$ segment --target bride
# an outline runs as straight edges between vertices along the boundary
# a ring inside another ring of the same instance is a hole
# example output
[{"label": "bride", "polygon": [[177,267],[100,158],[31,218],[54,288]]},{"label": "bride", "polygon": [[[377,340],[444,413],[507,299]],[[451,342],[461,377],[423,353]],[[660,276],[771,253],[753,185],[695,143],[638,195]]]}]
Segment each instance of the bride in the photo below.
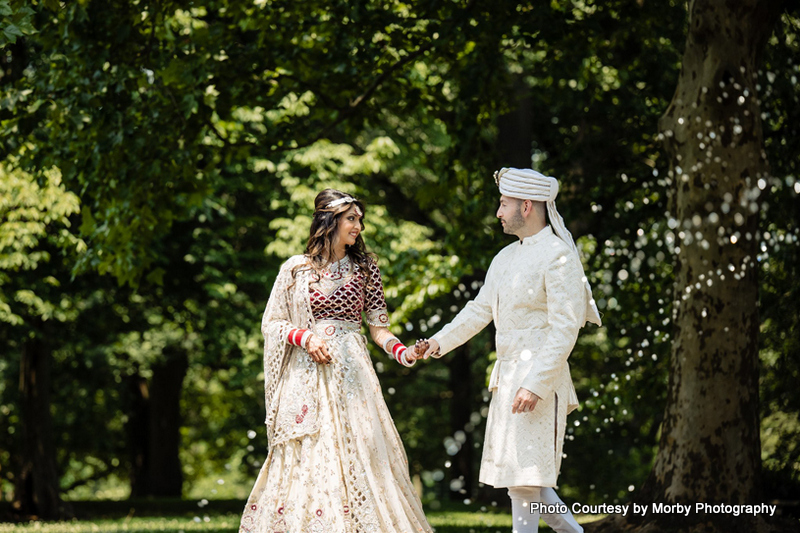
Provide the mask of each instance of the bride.
[{"label": "bride", "polygon": [[295,256],[284,263],[274,284],[263,318],[266,420],[269,451],[244,510],[240,526],[240,533],[371,532],[432,532],[411,482],[404,448],[388,410],[360,328],[363,311],[373,340],[402,365],[411,366],[415,357],[388,329],[389,324],[380,271],[361,237],[364,204],[348,194],[328,188],[317,195],[306,254]]}]

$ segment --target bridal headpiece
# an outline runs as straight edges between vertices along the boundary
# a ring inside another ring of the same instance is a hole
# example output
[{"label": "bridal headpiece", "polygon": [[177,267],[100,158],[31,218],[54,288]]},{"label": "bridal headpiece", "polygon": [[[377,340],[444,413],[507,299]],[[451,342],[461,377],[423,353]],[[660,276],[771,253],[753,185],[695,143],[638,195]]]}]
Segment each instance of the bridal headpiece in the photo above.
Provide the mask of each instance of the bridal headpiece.
[{"label": "bridal headpiece", "polygon": [[[325,209],[330,209],[346,203],[351,204],[357,200],[351,196],[346,196],[330,202],[325,206]],[[356,205],[356,211],[358,216],[362,216],[361,210]]]},{"label": "bridal headpiece", "polygon": [[326,209],[332,208],[336,207],[345,203],[352,203],[356,200],[352,197],[348,196],[346,196],[330,202],[326,205]]}]

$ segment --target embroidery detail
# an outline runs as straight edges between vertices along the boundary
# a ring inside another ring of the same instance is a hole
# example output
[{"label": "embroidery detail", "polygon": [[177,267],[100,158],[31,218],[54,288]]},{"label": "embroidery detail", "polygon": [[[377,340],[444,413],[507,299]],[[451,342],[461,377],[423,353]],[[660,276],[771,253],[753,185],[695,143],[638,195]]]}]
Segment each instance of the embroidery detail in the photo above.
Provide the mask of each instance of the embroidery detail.
[{"label": "embroidery detail", "polygon": [[362,320],[362,312],[366,311],[369,325],[384,326],[388,325],[388,314],[385,322],[378,319],[380,313],[386,314],[386,304],[380,271],[375,263],[370,263],[369,270],[371,286],[367,289],[364,273],[359,266],[353,263],[347,257],[339,263],[339,269],[344,269],[347,264],[347,275],[342,275],[339,270],[331,271],[323,269],[320,281],[314,281],[313,276],[309,286],[309,294],[311,309],[314,317],[317,321],[332,320],[341,320],[360,324]]}]

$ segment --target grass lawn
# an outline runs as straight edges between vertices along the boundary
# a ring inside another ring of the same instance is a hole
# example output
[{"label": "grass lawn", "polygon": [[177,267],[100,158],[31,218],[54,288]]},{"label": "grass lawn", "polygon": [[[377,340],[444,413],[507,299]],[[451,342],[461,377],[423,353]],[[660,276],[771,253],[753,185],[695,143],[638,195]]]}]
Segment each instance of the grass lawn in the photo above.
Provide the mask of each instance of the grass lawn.
[{"label": "grass lawn", "polygon": [[[69,522],[54,522],[0,523],[0,533],[21,532],[56,533],[107,533],[116,532],[139,533],[160,532],[183,533],[195,532],[218,533],[237,533],[243,502],[236,500],[215,500],[201,507],[198,502],[169,500],[113,501],[73,502],[77,518]],[[435,511],[426,510],[426,516],[437,533],[508,533],[511,529],[511,517],[508,511],[487,508],[474,505],[447,503],[443,508]],[[588,522],[601,517],[588,515],[578,517],[578,522]],[[541,532],[551,531],[542,523]]]}]

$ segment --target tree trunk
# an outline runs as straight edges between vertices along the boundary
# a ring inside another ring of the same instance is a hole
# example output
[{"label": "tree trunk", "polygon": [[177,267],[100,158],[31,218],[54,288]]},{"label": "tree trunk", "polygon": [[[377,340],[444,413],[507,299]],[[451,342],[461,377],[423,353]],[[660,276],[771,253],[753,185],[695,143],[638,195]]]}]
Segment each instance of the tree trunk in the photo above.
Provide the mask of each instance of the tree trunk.
[{"label": "tree trunk", "polygon": [[759,55],[779,16],[781,0],[756,1],[695,0],[691,2],[687,43],[676,93],[659,126],[671,161],[670,176],[674,185],[673,217],[676,251],[676,281],[673,306],[674,338],[671,355],[667,403],[655,467],[635,501],[692,504],[688,518],[676,513],[645,516],[649,531],[662,526],[710,531],[746,531],[760,528],[753,517],[697,513],[695,502],[732,504],[759,503],[760,449],[758,407],[758,306],[757,254],[759,194],[768,176],[756,86]]},{"label": "tree trunk", "polygon": [[148,468],[149,494],[155,496],[181,497],[183,477],[179,455],[181,418],[180,411],[180,400],[183,382],[188,366],[188,358],[185,352],[167,354],[165,363],[154,368],[150,389],[150,416],[148,450]]},{"label": "tree trunk", "polygon": [[183,478],[179,454],[180,448],[180,430],[182,419],[180,412],[180,401],[183,382],[188,366],[188,358],[185,352],[175,350],[165,353],[165,361],[152,367],[153,375],[149,386],[135,379],[131,382],[134,400],[131,413],[136,415],[129,423],[128,432],[129,436],[140,439],[131,445],[132,467],[131,497],[181,497]]},{"label": "tree trunk", "polygon": [[449,387],[453,394],[450,411],[452,433],[460,445],[459,451],[452,457],[450,498],[459,501],[471,496],[471,492],[474,486],[474,445],[473,432],[465,430],[470,422],[471,414],[474,408],[473,403],[471,365],[468,343],[457,349],[457,353],[448,362],[450,381]]},{"label": "tree trunk", "polygon": [[53,441],[50,407],[50,369],[51,353],[42,340],[34,338],[26,341],[22,346],[20,376],[20,397],[22,436],[22,447],[19,460],[20,469],[15,481],[15,497],[14,506],[17,512],[25,516],[34,516],[40,519],[52,520],[70,518],[72,514],[71,505],[61,501],[59,478],[56,465],[55,448]]},{"label": "tree trunk", "polygon": [[125,381],[128,393],[128,402],[127,410],[128,418],[125,428],[129,455],[131,464],[130,479],[130,497],[135,498],[147,495],[147,472],[148,468],[147,455],[149,436],[149,390],[146,379],[137,373],[126,377]]},{"label": "tree trunk", "polygon": [[532,168],[532,147],[534,126],[533,121],[533,108],[528,88],[521,75],[516,81],[516,90],[512,98],[516,99],[516,106],[513,111],[497,118],[498,135],[497,140],[497,147],[499,160],[497,164],[498,169],[503,167]]}]

